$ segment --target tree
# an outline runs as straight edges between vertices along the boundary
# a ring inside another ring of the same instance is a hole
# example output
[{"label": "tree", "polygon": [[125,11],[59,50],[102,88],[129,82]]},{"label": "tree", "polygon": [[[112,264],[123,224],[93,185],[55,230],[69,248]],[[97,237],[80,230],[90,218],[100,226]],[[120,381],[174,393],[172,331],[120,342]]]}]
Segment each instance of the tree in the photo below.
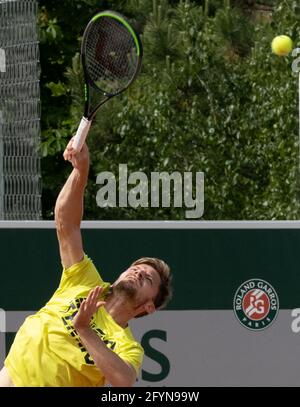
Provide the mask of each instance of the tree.
[{"label": "tree", "polygon": [[[117,175],[119,163],[127,163],[129,172],[140,170],[149,175],[154,171],[181,172],[202,170],[205,174],[205,206],[204,219],[299,219],[299,190],[296,75],[291,72],[291,57],[281,58],[271,55],[270,46],[272,38],[279,33],[284,33],[296,39],[298,35],[299,6],[296,1],[289,0],[286,7],[277,0],[271,21],[254,18],[253,14],[245,13],[228,0],[195,2],[185,1],[132,0],[128,2],[115,2],[116,7],[134,20],[142,34],[144,49],[143,68],[138,80],[124,94],[109,101],[96,117],[89,138],[89,144],[92,151],[92,165],[86,200],[86,218],[91,219],[184,219],[185,208],[109,208],[100,210],[96,203],[96,194],[99,187],[95,184],[96,176],[100,171],[110,171]],[[70,134],[74,132],[82,113],[82,75],[77,47],[73,44],[66,50],[61,64],[55,59],[53,76],[45,87],[47,115],[50,103],[55,98],[60,120],[56,125],[50,114],[44,135],[45,172],[50,173],[47,183],[49,203],[44,216],[50,217],[55,194],[60,185],[50,183],[52,171],[50,167],[53,162],[62,182],[66,175],[65,164],[58,158]],[[60,18],[54,21],[46,27],[58,24],[57,37],[68,28],[67,23],[59,24]],[[89,1],[88,7],[91,15],[96,11],[95,2]],[[63,15],[65,5],[60,11],[54,8],[53,15]],[[80,36],[80,29],[71,36]],[[51,44],[47,44],[47,52],[51,51]]]}]

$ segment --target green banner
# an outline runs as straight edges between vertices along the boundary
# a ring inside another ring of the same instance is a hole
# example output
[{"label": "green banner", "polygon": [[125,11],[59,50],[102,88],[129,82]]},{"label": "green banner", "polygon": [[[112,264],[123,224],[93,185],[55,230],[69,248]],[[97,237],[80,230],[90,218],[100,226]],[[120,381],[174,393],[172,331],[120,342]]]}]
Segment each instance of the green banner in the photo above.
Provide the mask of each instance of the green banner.
[{"label": "green banner", "polygon": [[[174,298],[167,309],[174,310],[197,310],[232,309],[233,298],[236,290],[246,280],[258,278],[268,281],[274,288],[278,294],[281,309],[291,309],[299,306],[300,266],[300,231],[293,229],[231,229],[227,230],[191,229],[86,229],[82,231],[85,251],[93,260],[105,280],[112,281],[136,259],[145,256],[153,256],[162,258],[169,263],[173,271],[174,281]],[[2,250],[1,294],[0,307],[6,310],[36,310],[45,304],[59,284],[61,267],[55,229],[0,229],[0,242]]]}]

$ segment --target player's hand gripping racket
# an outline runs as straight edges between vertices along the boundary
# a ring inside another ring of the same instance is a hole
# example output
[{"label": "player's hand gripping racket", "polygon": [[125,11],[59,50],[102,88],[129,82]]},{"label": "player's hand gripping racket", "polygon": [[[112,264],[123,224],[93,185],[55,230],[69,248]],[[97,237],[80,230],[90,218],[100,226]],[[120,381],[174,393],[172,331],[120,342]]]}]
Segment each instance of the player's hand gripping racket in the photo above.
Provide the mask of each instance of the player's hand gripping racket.
[{"label": "player's hand gripping racket", "polygon": [[124,91],[134,80],[138,75],[142,59],[142,44],[138,35],[131,26],[125,17],[118,13],[110,11],[104,11],[95,15],[88,24],[85,30],[83,37],[81,51],[81,57],[85,81],[85,101],[84,114],[73,141],[72,147],[75,152],[80,151],[89,131],[92,121],[100,106],[114,96]]}]

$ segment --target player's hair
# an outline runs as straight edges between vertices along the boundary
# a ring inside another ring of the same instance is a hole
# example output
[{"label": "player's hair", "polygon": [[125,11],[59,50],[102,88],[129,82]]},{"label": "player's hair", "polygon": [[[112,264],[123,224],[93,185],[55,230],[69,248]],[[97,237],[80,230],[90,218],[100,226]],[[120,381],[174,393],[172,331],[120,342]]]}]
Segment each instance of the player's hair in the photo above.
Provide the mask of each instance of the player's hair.
[{"label": "player's hair", "polygon": [[[156,258],[148,257],[144,257],[137,260],[131,264],[131,267],[137,265],[144,264],[148,265],[152,267],[157,271],[160,276],[161,281],[158,293],[154,300],[154,304],[156,309],[160,309],[164,308],[172,297],[172,277],[171,273],[170,268],[163,260]],[[136,318],[146,315],[146,313],[136,315]]]}]

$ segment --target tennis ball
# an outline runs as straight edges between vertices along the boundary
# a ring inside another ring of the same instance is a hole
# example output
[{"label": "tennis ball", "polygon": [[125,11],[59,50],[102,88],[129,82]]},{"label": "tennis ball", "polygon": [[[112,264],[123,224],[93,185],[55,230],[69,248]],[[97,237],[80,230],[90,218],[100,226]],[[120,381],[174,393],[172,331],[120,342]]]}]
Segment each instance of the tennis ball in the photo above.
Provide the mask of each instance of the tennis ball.
[{"label": "tennis ball", "polygon": [[279,35],[281,36],[276,36],[273,40],[271,45],[273,53],[279,56],[286,56],[291,52],[293,45],[293,43],[290,37],[285,35]]}]

